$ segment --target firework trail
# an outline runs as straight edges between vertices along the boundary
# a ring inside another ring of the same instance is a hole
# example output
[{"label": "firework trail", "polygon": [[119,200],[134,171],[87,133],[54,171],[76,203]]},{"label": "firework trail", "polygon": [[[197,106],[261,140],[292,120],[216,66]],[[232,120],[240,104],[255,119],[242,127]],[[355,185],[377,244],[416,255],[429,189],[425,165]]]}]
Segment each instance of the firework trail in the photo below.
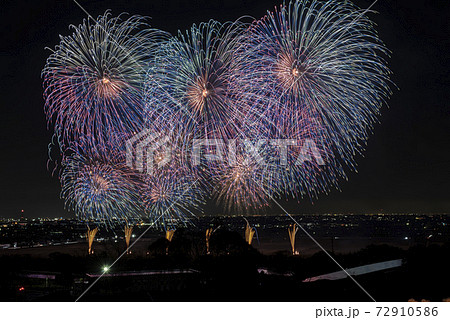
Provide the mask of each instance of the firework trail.
[{"label": "firework trail", "polygon": [[240,48],[236,51],[233,69],[242,70],[235,79],[236,83],[251,100],[252,114],[260,115],[259,128],[260,134],[276,139],[292,139],[300,141],[313,141],[324,160],[325,165],[321,167],[307,163],[298,166],[290,160],[287,172],[280,171],[281,166],[272,166],[281,183],[280,193],[307,194],[311,196],[328,191],[330,186],[337,186],[338,179],[345,178],[344,166],[354,169],[356,155],[362,152],[366,141],[379,114],[379,110],[391,93],[389,87],[389,71],[382,57],[387,55],[387,50],[378,38],[371,21],[357,8],[349,2],[337,1],[306,1],[298,0],[282,6],[255,23],[243,34]]},{"label": "firework trail", "polygon": [[97,220],[108,226],[118,223],[122,224],[139,219],[142,216],[140,207],[137,178],[123,163],[123,161],[112,157],[111,154],[104,156],[99,152],[92,153],[93,149],[87,146],[78,145],[69,149],[63,159],[62,168],[60,177],[62,188],[61,196],[65,201],[65,207],[74,211],[79,219],[84,221],[93,220]]},{"label": "firework trail", "polygon": [[71,26],[74,32],[69,36],[60,36],[60,42],[48,59],[42,74],[44,84],[45,112],[49,123],[54,123],[62,140],[66,144],[77,140],[81,136],[85,136],[100,144],[113,140],[120,142],[122,138],[141,130],[142,122],[143,91],[142,86],[144,75],[156,45],[166,35],[162,32],[154,29],[149,29],[143,17],[133,16],[123,21],[118,17],[112,18],[108,10],[103,16],[99,16],[95,24],[86,19],[80,26]]}]

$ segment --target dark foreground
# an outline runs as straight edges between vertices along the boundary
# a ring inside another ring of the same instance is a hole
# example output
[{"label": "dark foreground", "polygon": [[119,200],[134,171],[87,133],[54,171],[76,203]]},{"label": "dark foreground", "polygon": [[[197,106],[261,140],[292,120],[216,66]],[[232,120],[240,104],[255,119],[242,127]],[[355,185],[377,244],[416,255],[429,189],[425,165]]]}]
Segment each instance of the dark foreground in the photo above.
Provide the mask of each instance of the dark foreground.
[{"label": "dark foreground", "polygon": [[[178,230],[171,243],[163,238],[157,240],[150,245],[145,255],[130,254],[125,256],[82,297],[80,301],[369,301],[369,297],[349,278],[334,281],[324,280],[307,283],[303,279],[340,270],[323,251],[307,257],[301,255],[293,257],[288,251],[264,255],[245,243],[239,234],[231,231],[221,231],[211,238],[210,252],[207,256],[202,234]],[[354,277],[377,301],[406,301],[410,299],[440,301],[450,296],[450,262],[447,258],[450,252],[450,243],[416,245],[407,249],[385,245],[371,246],[354,253],[334,255],[344,268],[348,268],[395,259],[403,259],[403,266]],[[112,250],[88,256],[72,255],[66,253],[52,252],[47,257],[17,254],[0,256],[0,301],[75,301],[103,270],[104,266],[110,265],[119,254]]]}]

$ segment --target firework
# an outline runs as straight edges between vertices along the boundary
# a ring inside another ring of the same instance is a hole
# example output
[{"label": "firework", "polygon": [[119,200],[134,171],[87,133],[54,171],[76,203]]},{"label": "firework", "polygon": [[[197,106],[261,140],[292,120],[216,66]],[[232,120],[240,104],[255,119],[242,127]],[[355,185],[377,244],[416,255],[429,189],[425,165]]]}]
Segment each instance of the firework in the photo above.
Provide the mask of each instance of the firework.
[{"label": "firework", "polygon": [[143,78],[155,47],[159,40],[164,38],[164,33],[154,29],[148,29],[144,19],[139,16],[133,16],[123,21],[118,17],[112,18],[107,11],[103,16],[99,16],[96,22],[92,22],[88,19],[78,26],[72,26],[73,34],[69,36],[60,36],[61,41],[48,59],[42,74],[44,81],[45,112],[49,123],[54,123],[63,143],[75,141],[81,136],[85,136],[100,144],[113,140],[120,142],[123,137],[137,132],[142,127],[142,88]]},{"label": "firework", "polygon": [[93,254],[94,252],[92,248],[92,245],[94,241],[96,235],[98,231],[98,229],[97,227],[91,230],[88,225],[88,230],[86,233],[86,237],[88,241],[88,254]]},{"label": "firework", "polygon": [[131,251],[129,251],[129,248],[132,235],[133,227],[134,226],[131,226],[125,225],[124,229],[126,245],[127,249],[126,250],[128,255],[129,253],[130,255]]},{"label": "firework", "polygon": [[234,136],[239,129],[238,124],[242,116],[237,111],[236,105],[240,91],[234,89],[232,85],[234,73],[230,70],[232,55],[237,45],[236,41],[243,25],[239,23],[223,24],[212,20],[207,23],[202,23],[198,26],[194,25],[185,35],[181,33],[159,47],[155,54],[155,62],[147,73],[145,90],[147,114],[150,124],[159,123],[163,126],[178,126],[181,135],[193,138],[228,138]]},{"label": "firework", "polygon": [[190,171],[186,171],[183,167],[172,165],[156,170],[151,174],[142,176],[143,183],[140,192],[142,198],[142,202],[147,216],[155,226],[165,228],[174,228],[179,225],[186,225],[190,224],[190,219],[195,216],[194,211],[201,211],[200,207],[204,202],[204,193],[199,179],[192,175]]},{"label": "firework", "polygon": [[[315,197],[320,193],[326,193],[346,176],[345,169],[355,170],[355,156],[361,153],[384,104],[391,94],[388,68],[384,59],[388,54],[366,13],[347,1],[333,0],[326,1],[298,0],[283,5],[249,26],[240,21],[224,24],[211,20],[169,39],[166,33],[148,27],[142,17],[133,16],[126,20],[111,17],[108,12],[93,23],[86,21],[74,29],[72,36],[63,37],[44,67],[45,111],[49,122],[54,124],[55,136],[62,154],[62,196],[81,219],[131,220],[140,216],[139,202],[152,222],[165,228],[187,223],[204,202],[206,194],[211,194],[230,211],[246,212],[267,207],[272,197],[287,196],[298,198],[304,195]],[[142,154],[151,170],[138,177],[124,166],[124,141],[144,129],[159,141]],[[194,166],[189,155],[196,141],[201,141],[203,155],[216,154],[222,145],[203,143],[210,140],[223,143],[223,161],[205,161],[206,155]],[[249,155],[245,140],[262,147],[257,151],[261,158]],[[244,146],[236,152],[224,147],[243,140]],[[168,164],[164,160],[167,143],[172,151]]]},{"label": "firework", "polygon": [[[237,45],[236,41],[243,27],[240,22],[223,24],[212,20],[194,27],[184,34],[180,32],[177,36],[160,46],[155,53],[155,61],[150,68],[145,82],[146,116],[148,127],[158,133],[164,132],[173,142],[174,150],[178,150],[171,172],[148,178],[153,192],[157,187],[158,193],[170,188],[171,197],[177,197],[195,181],[192,192],[187,192],[186,203],[181,203],[181,206],[175,205],[169,210],[169,217],[181,217],[181,222],[185,223],[183,211],[190,215],[191,211],[187,209],[189,204],[196,207],[198,202],[202,202],[202,194],[211,192],[210,185],[219,178],[215,170],[223,164],[214,161],[205,162],[203,158],[200,164],[192,165],[192,159],[188,156],[192,150],[194,139],[228,139],[238,135],[242,116],[236,107],[240,91],[235,89],[232,84],[234,73],[230,69],[232,53]],[[151,212],[156,212],[158,217],[171,203],[166,204],[165,201],[145,201],[152,206]],[[215,153],[214,147],[206,146],[203,151]],[[179,172],[184,172],[184,177],[180,176]],[[199,192],[199,186],[203,191]]]},{"label": "firework", "polygon": [[256,228],[255,227],[251,227],[248,221],[246,219],[246,225],[244,237],[246,241],[250,246],[251,244],[254,236],[256,232]]},{"label": "firework", "polygon": [[93,220],[97,220],[106,225],[111,225],[117,223],[126,223],[129,221],[134,221],[141,216],[141,211],[139,207],[139,197],[136,177],[124,166],[122,161],[116,161],[110,157],[101,156],[100,154],[84,153],[80,147],[75,149],[69,154],[65,156],[62,165],[61,179],[62,189],[61,196],[65,201],[66,207],[74,211],[79,219],[84,221]]},{"label": "firework", "polygon": [[361,153],[381,107],[389,95],[389,71],[382,57],[388,52],[378,38],[372,23],[363,12],[350,3],[341,1],[306,1],[298,0],[282,6],[254,23],[243,36],[240,48],[236,51],[233,69],[241,71],[235,79],[236,83],[252,100],[252,114],[260,114],[260,132],[274,139],[294,139],[302,142],[313,141],[324,159],[325,165],[320,167],[308,164],[299,165],[290,162],[285,174],[280,172],[280,166],[273,166],[282,183],[280,192],[298,194],[314,194],[328,190],[329,185],[336,185],[338,177],[345,177],[343,165],[354,168],[354,155]]},{"label": "firework", "polygon": [[294,255],[296,254],[295,247],[295,241],[296,233],[298,232],[298,228],[297,225],[293,224],[288,227],[289,242],[290,241],[292,253]]}]

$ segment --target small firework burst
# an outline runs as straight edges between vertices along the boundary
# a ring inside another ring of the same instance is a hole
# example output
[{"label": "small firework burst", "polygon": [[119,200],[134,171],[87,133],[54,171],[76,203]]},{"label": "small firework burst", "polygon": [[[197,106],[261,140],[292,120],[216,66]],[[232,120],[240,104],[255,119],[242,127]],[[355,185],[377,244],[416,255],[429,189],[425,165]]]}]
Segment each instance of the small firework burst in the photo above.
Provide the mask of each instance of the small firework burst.
[{"label": "small firework burst", "polygon": [[133,221],[142,217],[142,211],[139,205],[139,196],[136,177],[128,168],[121,164],[121,161],[114,161],[110,156],[106,157],[102,156],[98,153],[93,154],[89,150],[88,155],[79,147],[72,149],[69,155],[65,156],[62,164],[61,181],[62,189],[61,196],[65,201],[65,206],[74,211],[79,219],[85,221],[92,220],[96,220],[106,225],[112,225],[116,223],[123,223],[127,221]]},{"label": "small firework burst", "polygon": [[164,228],[169,227],[173,228],[180,225],[186,225],[190,224],[190,219],[195,217],[194,211],[201,212],[201,205],[204,204],[204,193],[198,178],[180,168],[176,168],[172,165],[155,171],[152,175],[144,175],[142,178],[143,182],[140,191],[145,212],[150,221],[156,226]]},{"label": "small firework burst", "polygon": [[328,190],[329,186],[337,186],[338,177],[345,177],[343,167],[355,168],[355,155],[361,153],[381,107],[390,94],[389,83],[389,71],[383,58],[388,52],[379,39],[372,23],[363,12],[350,3],[338,0],[322,1],[297,0],[284,5],[254,23],[241,38],[241,47],[236,51],[233,68],[241,71],[235,78],[236,83],[252,100],[252,114],[260,115],[259,129],[265,136],[276,139],[308,139],[315,142],[325,158],[325,165],[320,167],[307,165],[299,166],[290,163],[290,174],[283,176],[280,193],[304,194],[306,190],[311,195]]}]

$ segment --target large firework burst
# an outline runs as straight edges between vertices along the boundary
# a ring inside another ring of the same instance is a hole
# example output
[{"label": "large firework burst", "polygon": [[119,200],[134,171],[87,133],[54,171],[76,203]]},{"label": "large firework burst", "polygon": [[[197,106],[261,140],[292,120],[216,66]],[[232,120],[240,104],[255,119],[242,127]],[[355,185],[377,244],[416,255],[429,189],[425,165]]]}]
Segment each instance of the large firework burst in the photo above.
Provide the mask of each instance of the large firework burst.
[{"label": "large firework burst", "polygon": [[311,194],[328,190],[328,185],[336,185],[339,176],[344,177],[343,165],[354,168],[354,156],[362,151],[381,107],[390,94],[389,83],[389,71],[383,58],[388,53],[375,32],[373,24],[364,13],[349,2],[336,0],[324,1],[297,0],[282,6],[254,23],[242,37],[242,46],[236,52],[233,69],[241,71],[235,83],[252,98],[252,114],[260,114],[261,132],[275,139],[311,140],[315,143],[324,157],[325,165],[320,167],[290,164],[289,174],[281,176],[284,186],[282,192],[297,194],[297,190]]},{"label": "large firework burst", "polygon": [[96,22],[92,22],[88,19],[78,26],[72,26],[73,34],[69,36],[60,36],[61,41],[48,59],[42,74],[44,82],[45,111],[49,122],[53,122],[64,143],[75,141],[81,136],[88,137],[99,144],[114,140],[120,143],[120,139],[141,129],[142,121],[142,88],[143,78],[157,41],[165,34],[155,29],[148,29],[144,19],[139,16],[133,16],[123,21],[118,17],[112,18],[107,11],[103,16],[99,16]]}]

